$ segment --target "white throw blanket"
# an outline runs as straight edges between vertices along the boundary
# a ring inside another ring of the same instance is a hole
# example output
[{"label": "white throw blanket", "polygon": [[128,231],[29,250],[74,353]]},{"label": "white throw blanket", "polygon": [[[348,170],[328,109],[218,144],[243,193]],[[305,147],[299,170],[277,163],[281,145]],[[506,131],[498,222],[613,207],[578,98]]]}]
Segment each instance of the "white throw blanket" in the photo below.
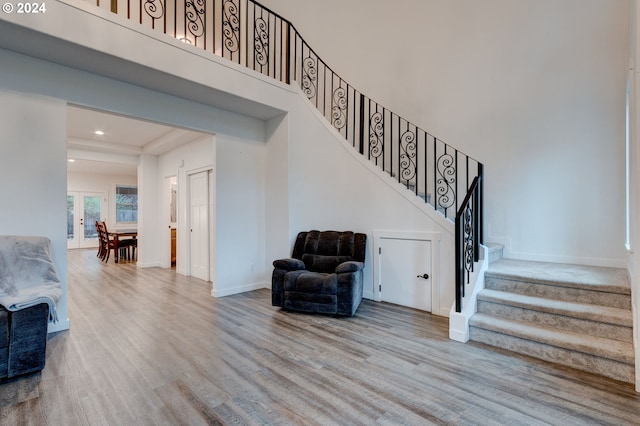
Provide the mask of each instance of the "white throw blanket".
[{"label": "white throw blanket", "polygon": [[57,274],[56,269],[50,254],[50,240],[45,237],[15,236],[0,236],[0,305],[10,311],[15,311],[33,306],[42,303],[47,303],[49,307],[49,322],[57,322],[56,306],[62,296],[62,286]]}]

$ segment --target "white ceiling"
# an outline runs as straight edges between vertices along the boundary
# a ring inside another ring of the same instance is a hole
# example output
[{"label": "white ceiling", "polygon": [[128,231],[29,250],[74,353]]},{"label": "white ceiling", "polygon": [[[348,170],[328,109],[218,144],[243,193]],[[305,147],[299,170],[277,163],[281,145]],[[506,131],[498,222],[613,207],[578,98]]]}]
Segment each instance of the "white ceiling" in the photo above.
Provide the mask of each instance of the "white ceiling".
[{"label": "white ceiling", "polygon": [[[204,134],[196,132],[100,111],[73,106],[69,106],[67,110],[67,139],[68,158],[76,161],[68,163],[68,172],[75,172],[99,174],[114,174],[135,176],[137,172],[137,156],[143,153],[158,155],[200,138]],[[104,135],[95,135],[96,130],[104,131]]]}]

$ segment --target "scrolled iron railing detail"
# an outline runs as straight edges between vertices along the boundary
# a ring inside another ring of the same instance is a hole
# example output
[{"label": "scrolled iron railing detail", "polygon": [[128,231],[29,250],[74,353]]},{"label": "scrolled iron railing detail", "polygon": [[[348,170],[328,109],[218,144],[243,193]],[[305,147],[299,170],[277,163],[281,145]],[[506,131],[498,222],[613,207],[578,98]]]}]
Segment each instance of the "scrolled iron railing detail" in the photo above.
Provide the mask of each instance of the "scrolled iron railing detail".
[{"label": "scrolled iron railing detail", "polygon": [[258,17],[255,21],[255,35],[254,40],[255,58],[257,63],[262,66],[266,66],[269,61],[269,38],[268,25],[266,21],[262,17]]},{"label": "scrolled iron railing detail", "polygon": [[444,209],[448,209],[455,205],[456,201],[456,193],[454,187],[456,180],[456,170],[454,158],[451,154],[445,153],[440,156],[437,161],[437,169],[439,176],[436,182],[437,202],[437,206]]},{"label": "scrolled iron railing detail", "polygon": [[159,19],[163,17],[165,13],[164,2],[160,0],[145,0],[143,8],[147,15],[154,19]]},{"label": "scrolled iron railing detail", "polygon": [[317,60],[310,55],[303,59],[303,64],[302,89],[309,100],[313,100],[317,95]]},{"label": "scrolled iron railing detail", "polygon": [[402,135],[400,139],[400,161],[399,165],[400,169],[400,177],[407,182],[412,181],[416,175],[416,165],[415,161],[416,153],[416,136],[413,131],[407,130]]},{"label": "scrolled iron railing detail", "polygon": [[204,18],[206,9],[204,0],[189,0],[185,2],[185,13],[187,21],[188,21],[187,28],[190,34],[197,38],[204,36],[205,32]]},{"label": "scrolled iron railing detail", "polygon": [[474,260],[474,237],[473,216],[474,212],[472,203],[470,203],[464,210],[462,217],[463,225],[463,252],[464,254],[463,259],[464,269],[467,274],[467,281],[468,283],[470,274],[473,270]]},{"label": "scrolled iron railing detail", "polygon": [[383,122],[384,118],[382,112],[376,112],[371,115],[370,120],[369,147],[369,151],[370,157],[378,159],[383,154],[384,150],[384,124]]},{"label": "scrolled iron railing detail", "polygon": [[223,5],[223,29],[224,45],[228,51],[232,53],[237,52],[240,48],[240,23],[239,8],[234,0],[224,0]]},{"label": "scrolled iron railing detail", "polygon": [[347,91],[344,87],[339,87],[334,90],[332,104],[332,123],[335,128],[339,130],[343,129],[346,124],[346,111],[348,106]]}]

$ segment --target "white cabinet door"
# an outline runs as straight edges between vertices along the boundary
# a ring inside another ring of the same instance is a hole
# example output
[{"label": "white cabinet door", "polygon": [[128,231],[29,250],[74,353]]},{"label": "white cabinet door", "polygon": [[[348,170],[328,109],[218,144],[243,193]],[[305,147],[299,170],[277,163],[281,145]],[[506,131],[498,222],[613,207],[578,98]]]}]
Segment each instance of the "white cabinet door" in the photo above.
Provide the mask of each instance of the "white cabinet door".
[{"label": "white cabinet door", "polygon": [[432,288],[431,241],[425,240],[390,238],[380,238],[380,246],[378,250],[379,260],[379,286],[378,290],[382,301],[410,307],[430,312],[432,308]]}]

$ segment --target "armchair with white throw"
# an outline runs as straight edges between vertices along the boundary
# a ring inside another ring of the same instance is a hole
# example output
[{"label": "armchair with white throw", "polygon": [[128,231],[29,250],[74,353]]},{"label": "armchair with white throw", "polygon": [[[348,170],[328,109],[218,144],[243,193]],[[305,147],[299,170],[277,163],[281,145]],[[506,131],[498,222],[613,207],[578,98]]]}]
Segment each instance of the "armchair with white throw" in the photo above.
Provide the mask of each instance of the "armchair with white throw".
[{"label": "armchair with white throw", "polygon": [[42,370],[45,362],[48,322],[57,322],[57,304],[62,296],[62,286],[51,256],[50,241],[48,237],[2,235],[0,239],[0,379],[9,378]]}]

